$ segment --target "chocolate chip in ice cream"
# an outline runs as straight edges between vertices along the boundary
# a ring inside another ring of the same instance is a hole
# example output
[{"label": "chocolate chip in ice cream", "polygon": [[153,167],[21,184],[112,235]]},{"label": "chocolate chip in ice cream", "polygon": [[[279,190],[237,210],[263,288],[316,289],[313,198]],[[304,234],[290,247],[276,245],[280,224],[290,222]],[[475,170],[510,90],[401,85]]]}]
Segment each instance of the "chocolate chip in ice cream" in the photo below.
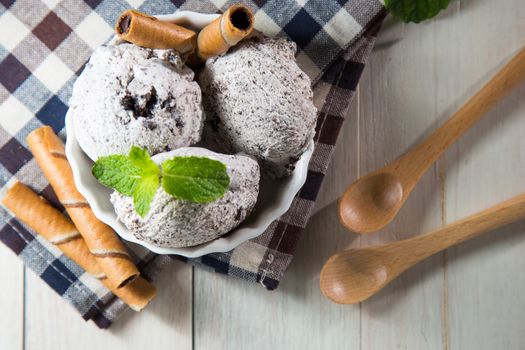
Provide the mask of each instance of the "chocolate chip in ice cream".
[{"label": "chocolate chip in ice cream", "polygon": [[[142,117],[145,118],[151,118],[153,115],[153,110],[156,105],[158,101],[157,97],[157,93],[154,87],[151,87],[151,90],[145,95],[139,98],[135,98],[129,94],[124,95],[121,100],[121,104],[124,108],[124,109],[132,112],[134,118]],[[168,100],[164,100],[162,103],[161,109],[166,107]]]}]

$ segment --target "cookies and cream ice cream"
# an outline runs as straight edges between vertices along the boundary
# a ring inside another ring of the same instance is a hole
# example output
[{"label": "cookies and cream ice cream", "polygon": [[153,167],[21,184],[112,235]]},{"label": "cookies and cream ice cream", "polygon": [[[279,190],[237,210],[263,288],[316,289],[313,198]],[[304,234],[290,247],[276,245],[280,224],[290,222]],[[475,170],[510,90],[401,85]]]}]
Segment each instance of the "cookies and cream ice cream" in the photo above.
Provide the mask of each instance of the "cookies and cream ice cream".
[{"label": "cookies and cream ice cream", "polygon": [[133,203],[133,198],[124,196],[115,191],[111,196],[111,200],[118,218],[137,238],[159,247],[185,247],[198,245],[215,239],[237,227],[251,212],[256,202],[259,189],[259,167],[257,162],[250,157],[241,155],[226,155],[195,147],[196,148],[180,148],[170,152],[158,154],[151,159],[160,165],[166,160],[175,156],[191,156],[206,157],[223,162],[226,166],[230,179],[230,185],[223,197],[213,202],[202,204],[176,199],[159,187],[146,216],[142,218],[136,213]]},{"label": "cookies and cream ice cream", "polygon": [[199,80],[202,90],[207,122],[203,136],[208,145],[219,150],[233,153],[242,152],[252,155],[259,159],[264,170],[271,175],[279,177],[291,173],[295,163],[307,148],[315,133],[316,115],[310,79],[298,66],[294,57],[296,49],[295,43],[279,38],[254,38],[239,44],[224,55],[208,59]]},{"label": "cookies and cream ice cream", "polygon": [[111,154],[126,154],[133,145],[146,148],[150,154],[154,154],[193,144],[200,140],[202,130],[203,118],[201,103],[201,91],[197,83],[193,81],[194,73],[183,64],[178,54],[172,50],[156,50],[143,48],[130,44],[125,43],[117,45],[100,46],[93,54],[85,69],[75,83],[69,109],[77,139],[84,152],[92,159]]}]

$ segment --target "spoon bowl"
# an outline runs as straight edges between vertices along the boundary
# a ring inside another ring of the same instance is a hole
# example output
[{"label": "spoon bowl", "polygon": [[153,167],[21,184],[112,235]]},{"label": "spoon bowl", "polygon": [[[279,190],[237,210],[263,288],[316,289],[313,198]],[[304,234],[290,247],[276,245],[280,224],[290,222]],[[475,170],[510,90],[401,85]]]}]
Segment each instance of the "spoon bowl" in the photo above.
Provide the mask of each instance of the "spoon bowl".
[{"label": "spoon bowl", "polygon": [[341,223],[346,227],[359,233],[363,233],[376,231],[383,227],[395,217],[403,204],[403,187],[400,180],[396,175],[389,173],[382,172],[372,174],[360,179],[347,189],[343,195],[339,204],[339,214]]},{"label": "spoon bowl", "polygon": [[343,304],[354,304],[366,300],[388,283],[387,258],[385,253],[364,249],[351,249],[337,254],[336,254],[327,261],[322,270],[320,283],[323,294],[329,299],[336,303]]}]

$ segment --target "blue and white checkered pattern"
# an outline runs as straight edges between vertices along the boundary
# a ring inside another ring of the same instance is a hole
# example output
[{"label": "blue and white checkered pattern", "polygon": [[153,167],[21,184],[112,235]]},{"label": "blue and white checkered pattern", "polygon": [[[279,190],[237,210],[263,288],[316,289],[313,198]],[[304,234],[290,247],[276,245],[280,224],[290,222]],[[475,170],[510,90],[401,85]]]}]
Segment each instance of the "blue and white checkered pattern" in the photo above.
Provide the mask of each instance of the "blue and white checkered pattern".
[{"label": "blue and white checkered pattern", "polygon": [[[64,139],[64,119],[73,84],[93,50],[112,36],[114,23],[121,12],[132,7],[153,14],[171,13],[179,9],[214,13],[222,11],[235,2],[230,0],[61,0],[0,0],[0,186],[4,192],[10,182],[16,179],[28,185],[62,209],[50,187],[40,171],[27,147],[25,139],[29,132],[43,125],[49,125]],[[268,228],[265,233],[228,253],[212,254],[189,262],[223,273],[259,283],[269,289],[275,289],[292,259],[297,242],[305,227],[325,173],[347,110],[374,41],[374,37],[385,14],[381,0],[248,0],[243,2],[254,10],[257,29],[270,36],[286,36],[298,44],[297,62],[312,80],[319,112],[315,140],[316,146],[309,168],[307,181],[287,213]],[[7,212],[0,209],[0,239],[59,294],[66,299],[87,319],[92,319],[101,327],[106,328],[126,309],[125,305],[57,249],[20,223]],[[142,275],[151,280],[173,257],[156,255],[142,250],[132,252]]]}]

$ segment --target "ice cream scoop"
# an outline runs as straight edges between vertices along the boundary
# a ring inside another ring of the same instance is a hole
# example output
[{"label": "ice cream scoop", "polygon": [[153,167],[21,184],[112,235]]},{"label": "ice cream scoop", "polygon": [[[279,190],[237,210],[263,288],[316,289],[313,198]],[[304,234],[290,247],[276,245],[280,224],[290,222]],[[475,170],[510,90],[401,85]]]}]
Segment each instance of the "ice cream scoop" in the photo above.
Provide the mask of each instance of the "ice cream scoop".
[{"label": "ice cream scoop", "polygon": [[251,212],[256,202],[259,189],[259,167],[257,162],[250,157],[242,155],[226,155],[213,152],[203,148],[187,147],[156,155],[152,158],[159,166],[166,160],[176,156],[188,156],[207,157],[225,163],[230,179],[229,188],[223,197],[213,202],[207,203],[197,203],[176,199],[159,188],[151,204],[148,214],[142,219],[135,211],[132,197],[126,197],[115,191],[111,196],[111,200],[119,220],[139,239],[159,247],[170,248],[195,246],[215,239],[223,235],[239,225]]},{"label": "ice cream scoop", "polygon": [[75,83],[70,103],[70,113],[80,146],[91,159],[96,160],[101,156],[113,154],[127,154],[133,145],[148,149],[149,154],[154,154],[193,144],[200,140],[203,122],[203,115],[201,105],[201,92],[197,83],[193,81],[193,72],[183,64],[178,54],[172,50],[157,50],[142,48],[131,44],[123,43],[99,47],[93,54],[85,69]]},{"label": "ice cream scoop", "polygon": [[295,60],[296,44],[281,38],[266,38],[256,37],[240,43],[226,54],[208,59],[199,79],[203,92],[204,104],[208,120],[205,127],[204,138],[207,145],[231,153],[242,152],[252,155],[260,161],[264,175],[271,177],[279,177],[290,174],[296,161],[303,153],[314,136],[317,112],[313,102],[313,94],[309,77],[300,69]]}]

